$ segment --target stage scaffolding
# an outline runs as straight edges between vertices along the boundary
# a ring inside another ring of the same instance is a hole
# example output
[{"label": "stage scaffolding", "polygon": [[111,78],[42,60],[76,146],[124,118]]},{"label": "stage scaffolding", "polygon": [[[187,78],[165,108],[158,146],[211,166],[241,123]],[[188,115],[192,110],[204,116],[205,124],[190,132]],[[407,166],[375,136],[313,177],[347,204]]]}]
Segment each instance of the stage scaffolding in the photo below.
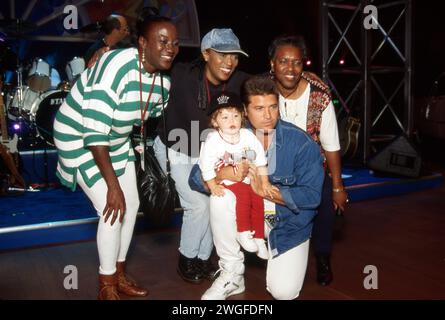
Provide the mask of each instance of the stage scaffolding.
[{"label": "stage scaffolding", "polygon": [[[359,148],[356,157],[366,164],[367,160],[378,148],[378,142],[387,141],[400,134],[412,135],[413,131],[412,66],[412,0],[390,1],[378,1],[364,0],[338,1],[321,0],[322,64],[323,78],[331,87],[334,98],[340,101],[336,109],[338,118],[354,116],[361,120],[361,127],[359,137]],[[373,17],[368,9],[376,9],[377,15]],[[373,24],[370,29],[365,28],[364,20],[369,28],[369,21]]]}]

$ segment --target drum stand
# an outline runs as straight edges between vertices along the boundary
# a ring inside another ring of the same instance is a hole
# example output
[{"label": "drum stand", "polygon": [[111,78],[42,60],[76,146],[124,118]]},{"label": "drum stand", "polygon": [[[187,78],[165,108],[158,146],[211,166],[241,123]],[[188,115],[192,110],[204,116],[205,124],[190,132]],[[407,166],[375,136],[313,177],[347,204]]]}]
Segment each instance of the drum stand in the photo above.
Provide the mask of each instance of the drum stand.
[{"label": "drum stand", "polygon": [[[20,128],[24,128],[25,123],[31,128],[35,127],[35,124],[30,119],[26,119],[23,115],[24,104],[23,81],[23,68],[22,64],[18,61],[17,66],[17,86],[18,108],[18,112],[19,112],[17,120]],[[38,138],[43,142],[43,158],[44,172],[43,183],[40,187],[40,189],[46,189],[50,188],[48,166],[48,162],[47,143],[42,137]],[[35,137],[33,142],[34,143],[30,145],[35,148],[40,143]],[[19,135],[19,140],[23,140],[23,136]]]},{"label": "drum stand", "polygon": [[19,119],[22,118],[22,112],[24,100],[23,93],[23,77],[22,79],[23,71],[23,66],[18,61],[17,68],[17,72],[16,70],[17,76],[17,91],[19,115]]},{"label": "drum stand", "polygon": [[[18,101],[18,116],[17,120],[20,127],[20,128],[24,128],[25,119],[23,117],[24,100],[23,85],[23,66],[18,59],[17,63],[17,67],[16,71],[17,77],[17,87],[16,89]],[[21,131],[19,133],[19,140],[22,140]]]}]

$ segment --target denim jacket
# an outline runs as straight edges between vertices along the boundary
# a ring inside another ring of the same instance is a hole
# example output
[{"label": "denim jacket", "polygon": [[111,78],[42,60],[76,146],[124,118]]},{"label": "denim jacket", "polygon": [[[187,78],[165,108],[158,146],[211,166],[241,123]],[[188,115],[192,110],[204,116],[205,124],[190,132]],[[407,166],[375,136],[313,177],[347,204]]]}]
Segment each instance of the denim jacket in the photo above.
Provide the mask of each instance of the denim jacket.
[{"label": "denim jacket", "polygon": [[[275,224],[269,235],[269,240],[273,257],[277,256],[297,246],[310,238],[314,219],[321,199],[321,193],[324,177],[323,160],[319,147],[306,132],[287,122],[278,119],[274,139],[267,152],[268,157],[269,181],[279,189],[286,205],[276,204],[276,215]],[[199,167],[195,166],[190,175],[189,184],[193,190],[208,193],[204,188],[200,173]]]}]

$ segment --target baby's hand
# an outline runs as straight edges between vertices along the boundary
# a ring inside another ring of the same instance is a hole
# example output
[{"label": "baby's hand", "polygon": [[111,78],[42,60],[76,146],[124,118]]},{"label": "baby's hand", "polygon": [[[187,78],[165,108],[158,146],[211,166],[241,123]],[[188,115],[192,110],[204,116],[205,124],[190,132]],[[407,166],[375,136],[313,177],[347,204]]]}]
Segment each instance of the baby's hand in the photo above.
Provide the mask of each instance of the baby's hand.
[{"label": "baby's hand", "polygon": [[211,194],[215,196],[221,197],[225,195],[224,189],[226,189],[221,185],[214,185],[216,186],[210,187]]}]

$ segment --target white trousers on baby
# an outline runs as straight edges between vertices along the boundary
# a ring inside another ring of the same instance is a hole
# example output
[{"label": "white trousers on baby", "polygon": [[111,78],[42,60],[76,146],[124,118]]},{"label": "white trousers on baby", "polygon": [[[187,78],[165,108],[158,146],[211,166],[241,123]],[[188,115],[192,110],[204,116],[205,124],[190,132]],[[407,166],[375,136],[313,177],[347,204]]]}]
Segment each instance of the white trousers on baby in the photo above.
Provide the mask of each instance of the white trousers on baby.
[{"label": "white trousers on baby", "polygon": [[124,194],[126,205],[126,210],[122,224],[119,221],[119,216],[111,227],[111,223],[112,215],[105,224],[103,213],[107,199],[107,186],[104,179],[97,181],[91,188],[86,185],[81,175],[78,170],[77,177],[77,182],[93,204],[94,207],[99,217],[97,236],[97,244],[100,262],[99,273],[105,275],[110,275],[116,273],[116,261],[122,262],[125,261],[132,237],[139,205],[139,200],[134,162],[128,162],[124,174],[117,178]]},{"label": "white trousers on baby", "polygon": [[[224,189],[225,196],[221,197],[213,196],[210,197],[210,220],[213,236],[215,248],[220,259],[219,264],[222,269],[229,272],[235,271],[241,275],[244,271],[244,255],[236,238],[237,233],[235,207],[236,199],[233,193],[229,189]],[[308,259],[309,245],[309,239],[305,242],[290,250],[274,258],[268,260],[266,277],[267,289],[276,300],[290,300],[298,297],[302,288],[306,272]],[[270,231],[266,224],[265,232],[267,237]],[[269,253],[271,257],[271,251],[269,246]]]}]

